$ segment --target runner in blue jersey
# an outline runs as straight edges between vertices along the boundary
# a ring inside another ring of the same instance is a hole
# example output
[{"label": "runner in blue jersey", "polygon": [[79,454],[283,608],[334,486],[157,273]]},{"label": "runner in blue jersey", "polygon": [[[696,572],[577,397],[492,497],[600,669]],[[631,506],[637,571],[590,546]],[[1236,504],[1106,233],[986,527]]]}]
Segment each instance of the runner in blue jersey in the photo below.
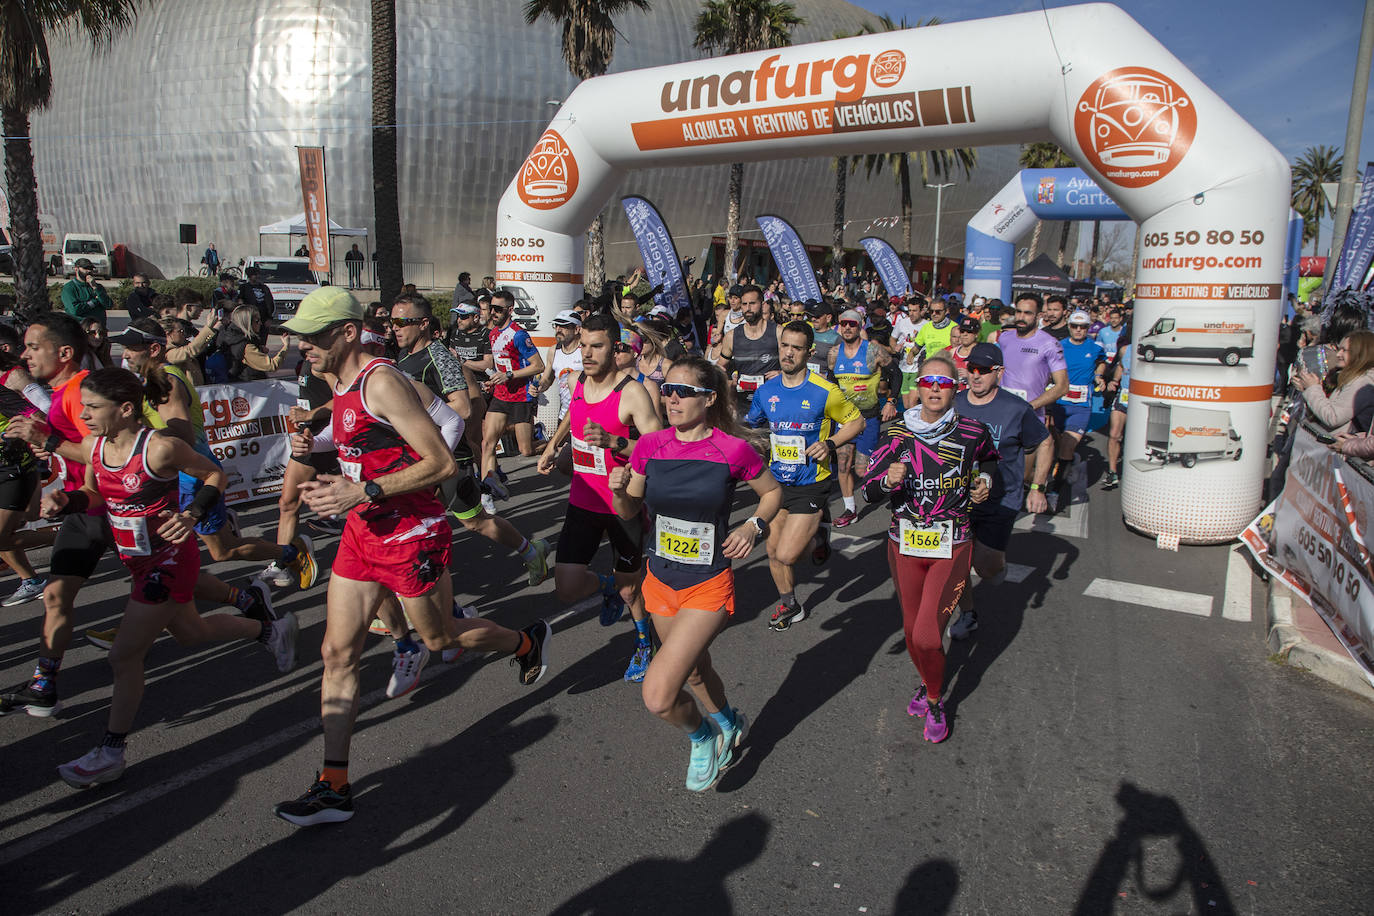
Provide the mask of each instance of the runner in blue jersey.
[{"label": "runner in blue jersey", "polygon": [[1103,390],[1103,376],[1107,366],[1105,351],[1100,345],[1088,338],[1091,317],[1085,310],[1074,311],[1068,321],[1069,337],[1060,344],[1067,368],[1069,385],[1068,392],[1048,408],[1056,438],[1056,463],[1052,472],[1051,488],[1058,491],[1072,465],[1075,450],[1090,426],[1093,394]]},{"label": "runner in blue jersey", "polygon": [[791,321],[781,331],[779,349],[781,374],[766,381],[756,392],[744,423],[761,428],[766,424],[770,431],[770,469],[782,488],[782,507],[771,525],[767,545],[771,573],[779,594],[779,604],[768,625],[779,632],[806,618],[806,609],[795,597],[795,563],[814,540],[813,561],[822,564],[829,554],[828,538],[821,525],[822,513],[828,501],[837,448],[858,436],[864,430],[864,418],[840,389],[807,366],[814,341],[813,329],[803,321]]}]

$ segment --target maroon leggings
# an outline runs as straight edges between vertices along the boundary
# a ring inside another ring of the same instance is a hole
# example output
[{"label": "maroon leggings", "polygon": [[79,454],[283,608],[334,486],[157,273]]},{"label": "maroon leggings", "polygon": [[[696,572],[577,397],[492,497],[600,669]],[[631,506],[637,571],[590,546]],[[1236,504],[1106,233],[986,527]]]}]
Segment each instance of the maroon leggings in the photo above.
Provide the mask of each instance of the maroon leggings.
[{"label": "maroon leggings", "polygon": [[904,632],[907,648],[931,698],[941,698],[944,684],[945,656],[941,639],[966,584],[971,564],[972,542],[967,541],[954,547],[949,559],[928,559],[901,555],[897,542],[888,538],[888,559],[902,611]]}]

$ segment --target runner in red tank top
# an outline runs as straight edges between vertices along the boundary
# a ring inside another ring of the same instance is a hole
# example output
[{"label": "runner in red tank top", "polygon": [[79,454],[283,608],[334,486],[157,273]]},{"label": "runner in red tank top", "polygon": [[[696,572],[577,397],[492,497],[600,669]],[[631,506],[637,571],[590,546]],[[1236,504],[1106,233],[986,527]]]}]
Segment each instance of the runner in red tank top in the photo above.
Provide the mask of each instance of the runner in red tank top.
[{"label": "runner in red tank top", "polygon": [[[641,592],[644,519],[622,520],[614,512],[608,478],[613,468],[626,466],[638,436],[662,428],[646,388],[615,367],[615,348],[622,345],[619,324],[608,315],[593,315],[584,322],[581,333],[583,372],[574,389],[571,404],[541,457],[538,468],[545,475],[554,468],[561,444],[571,439],[572,467],[570,502],[560,537],[555,568],[555,590],[560,600],[570,604],[600,591],[603,597],[602,624],[608,627],[619,620],[628,604],[636,627],[637,645],[624,677],[626,681],[641,682],[653,651]],[[604,536],[609,540],[614,556],[613,576],[599,576],[589,568]]]},{"label": "runner in red tank top", "polygon": [[346,768],[359,695],[358,667],[369,624],[379,605],[393,592],[430,652],[454,648],[513,653],[524,685],[535,684],[545,671],[544,648],[551,631],[542,619],[517,633],[483,618],[456,619],[452,614],[452,583],[447,566],[452,533],[434,488],[457,471],[454,456],[407,378],[388,361],[370,358],[362,349],[363,309],[350,293],[338,287],[323,287],[307,295],[286,329],[301,336],[300,350],[316,374],[329,373],[336,377],[332,424],[343,475],[324,475],[300,486],[305,500],[317,515],[347,517],[328,588],[321,697],[325,764],[316,781],[301,797],[277,804],[275,814],[298,826],[349,820],[354,812]]},{"label": "runner in red tank top", "polygon": [[[270,623],[223,613],[201,618],[192,600],[199,569],[199,553],[193,530],[196,523],[218,500],[227,475],[181,439],[153,432],[142,425],[144,390],[139,378],[127,370],[111,368],[93,371],[81,381],[82,419],[94,435],[83,487],[74,491],[54,492],[43,499],[46,517],[104,511],[109,515],[119,556],[133,576],[131,595],[109,656],[114,675],[108,730],[100,745],[87,754],[58,768],[60,777],[77,789],[117,779],[123,772],[125,739],[132,726],[144,689],[143,657],[164,628],[182,645],[237,639],[257,639],[272,651],[282,672],[294,667],[297,621],[292,613]],[[187,512],[178,511],[178,471],[192,475],[205,484]]]}]

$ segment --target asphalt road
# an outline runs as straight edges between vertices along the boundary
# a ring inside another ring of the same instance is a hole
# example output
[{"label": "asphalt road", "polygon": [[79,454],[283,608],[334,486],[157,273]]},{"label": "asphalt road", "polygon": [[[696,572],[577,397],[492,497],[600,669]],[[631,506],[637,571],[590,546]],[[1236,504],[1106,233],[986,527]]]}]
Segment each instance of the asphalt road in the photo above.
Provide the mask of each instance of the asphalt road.
[{"label": "asphalt road", "polygon": [[[556,624],[547,678],[525,690],[503,659],[433,663],[421,688],[399,701],[382,700],[390,648],[374,638],[364,664],[364,703],[351,758],[358,813],[349,824],[300,831],[271,816],[271,804],[304,791],[319,764],[318,698],[324,586],[279,598],[302,618],[301,667],[283,676],[255,644],[185,651],[164,637],[148,656],[148,687],[122,782],[78,793],[59,782],[53,767],[88,750],[103,731],[110,677],[103,653],[78,639],[60,677],[66,711],[56,719],[0,718],[0,882],[4,912],[121,913],[630,913],[1368,913],[1371,884],[1368,835],[1374,802],[1365,782],[1374,748],[1374,706],[1267,658],[1262,586],[1221,547],[1163,551],[1122,527],[1117,494],[1078,487],[1080,503],[1012,539],[1013,578],[983,604],[981,629],[951,650],[952,736],[941,746],[926,744],[904,710],[916,684],[878,538],[886,522],[876,510],[837,537],[837,554],[823,570],[804,569],[799,589],[815,616],[781,635],[765,628],[774,595],[761,549],[737,569],[741,608],[712,651],[731,698],[754,722],[746,754],[711,793],[684,790],[687,740],[644,711],[637,688],[620,680],[633,643],[628,623],[604,630],[585,606]],[[527,589],[518,559],[463,533],[454,548],[455,587],[485,614],[512,626],[565,612],[546,585]],[[526,532],[556,537],[566,490],[523,469],[502,512]],[[30,673],[39,605],[0,610],[0,668],[7,685]],[[79,628],[114,623],[127,588],[120,566],[109,557],[80,599]],[[274,507],[243,514],[247,524],[274,524]],[[246,579],[250,565],[217,569],[229,580]]]}]

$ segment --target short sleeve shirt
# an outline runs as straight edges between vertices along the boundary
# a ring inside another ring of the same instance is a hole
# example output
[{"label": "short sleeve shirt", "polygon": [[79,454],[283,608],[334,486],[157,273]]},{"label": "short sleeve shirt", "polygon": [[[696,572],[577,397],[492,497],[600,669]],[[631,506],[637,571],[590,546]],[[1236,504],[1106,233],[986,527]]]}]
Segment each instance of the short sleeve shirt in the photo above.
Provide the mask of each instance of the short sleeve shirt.
[{"label": "short sleeve shirt", "polygon": [[1048,333],[1038,330],[1024,338],[1014,331],[999,335],[998,344],[1003,353],[1004,369],[1000,384],[1002,388],[1028,402],[1044,393],[1054,371],[1066,369],[1066,363],[1058,341]]},{"label": "short sleeve shirt", "polygon": [[407,355],[398,362],[398,367],[407,375],[423,384],[439,397],[445,399],[454,392],[467,390],[467,384],[461,364],[443,345],[433,340],[425,349]]},{"label": "short sleeve shirt", "polygon": [[779,483],[788,486],[799,486],[829,480],[831,473],[829,457],[818,461],[805,455],[806,450],[816,443],[831,436],[839,425],[862,418],[860,413],[837,386],[813,372],[798,387],[790,388],[783,383],[783,376],[779,375],[765,382],[755,393],[745,423],[751,426],[768,425],[770,432],[770,469]]},{"label": "short sleeve shirt", "polygon": [[[517,371],[528,366],[537,352],[528,333],[512,322],[503,328],[491,329],[490,334],[491,349],[496,372],[500,373]],[[508,402],[524,402],[529,400],[528,379],[513,379],[494,386],[492,393],[497,400]]]},{"label": "short sleeve shirt", "polygon": [[[1026,401],[999,388],[991,402],[981,405],[973,405],[965,391],[956,395],[955,408],[958,415],[978,420],[987,427],[1000,457],[997,477],[993,482],[988,501],[983,506],[1001,505],[1014,511],[1019,510],[1022,503],[1022,486],[1024,478],[1024,454],[1035,449],[1050,435],[1046,427]],[[982,506],[973,506],[972,511],[976,514]]]}]

